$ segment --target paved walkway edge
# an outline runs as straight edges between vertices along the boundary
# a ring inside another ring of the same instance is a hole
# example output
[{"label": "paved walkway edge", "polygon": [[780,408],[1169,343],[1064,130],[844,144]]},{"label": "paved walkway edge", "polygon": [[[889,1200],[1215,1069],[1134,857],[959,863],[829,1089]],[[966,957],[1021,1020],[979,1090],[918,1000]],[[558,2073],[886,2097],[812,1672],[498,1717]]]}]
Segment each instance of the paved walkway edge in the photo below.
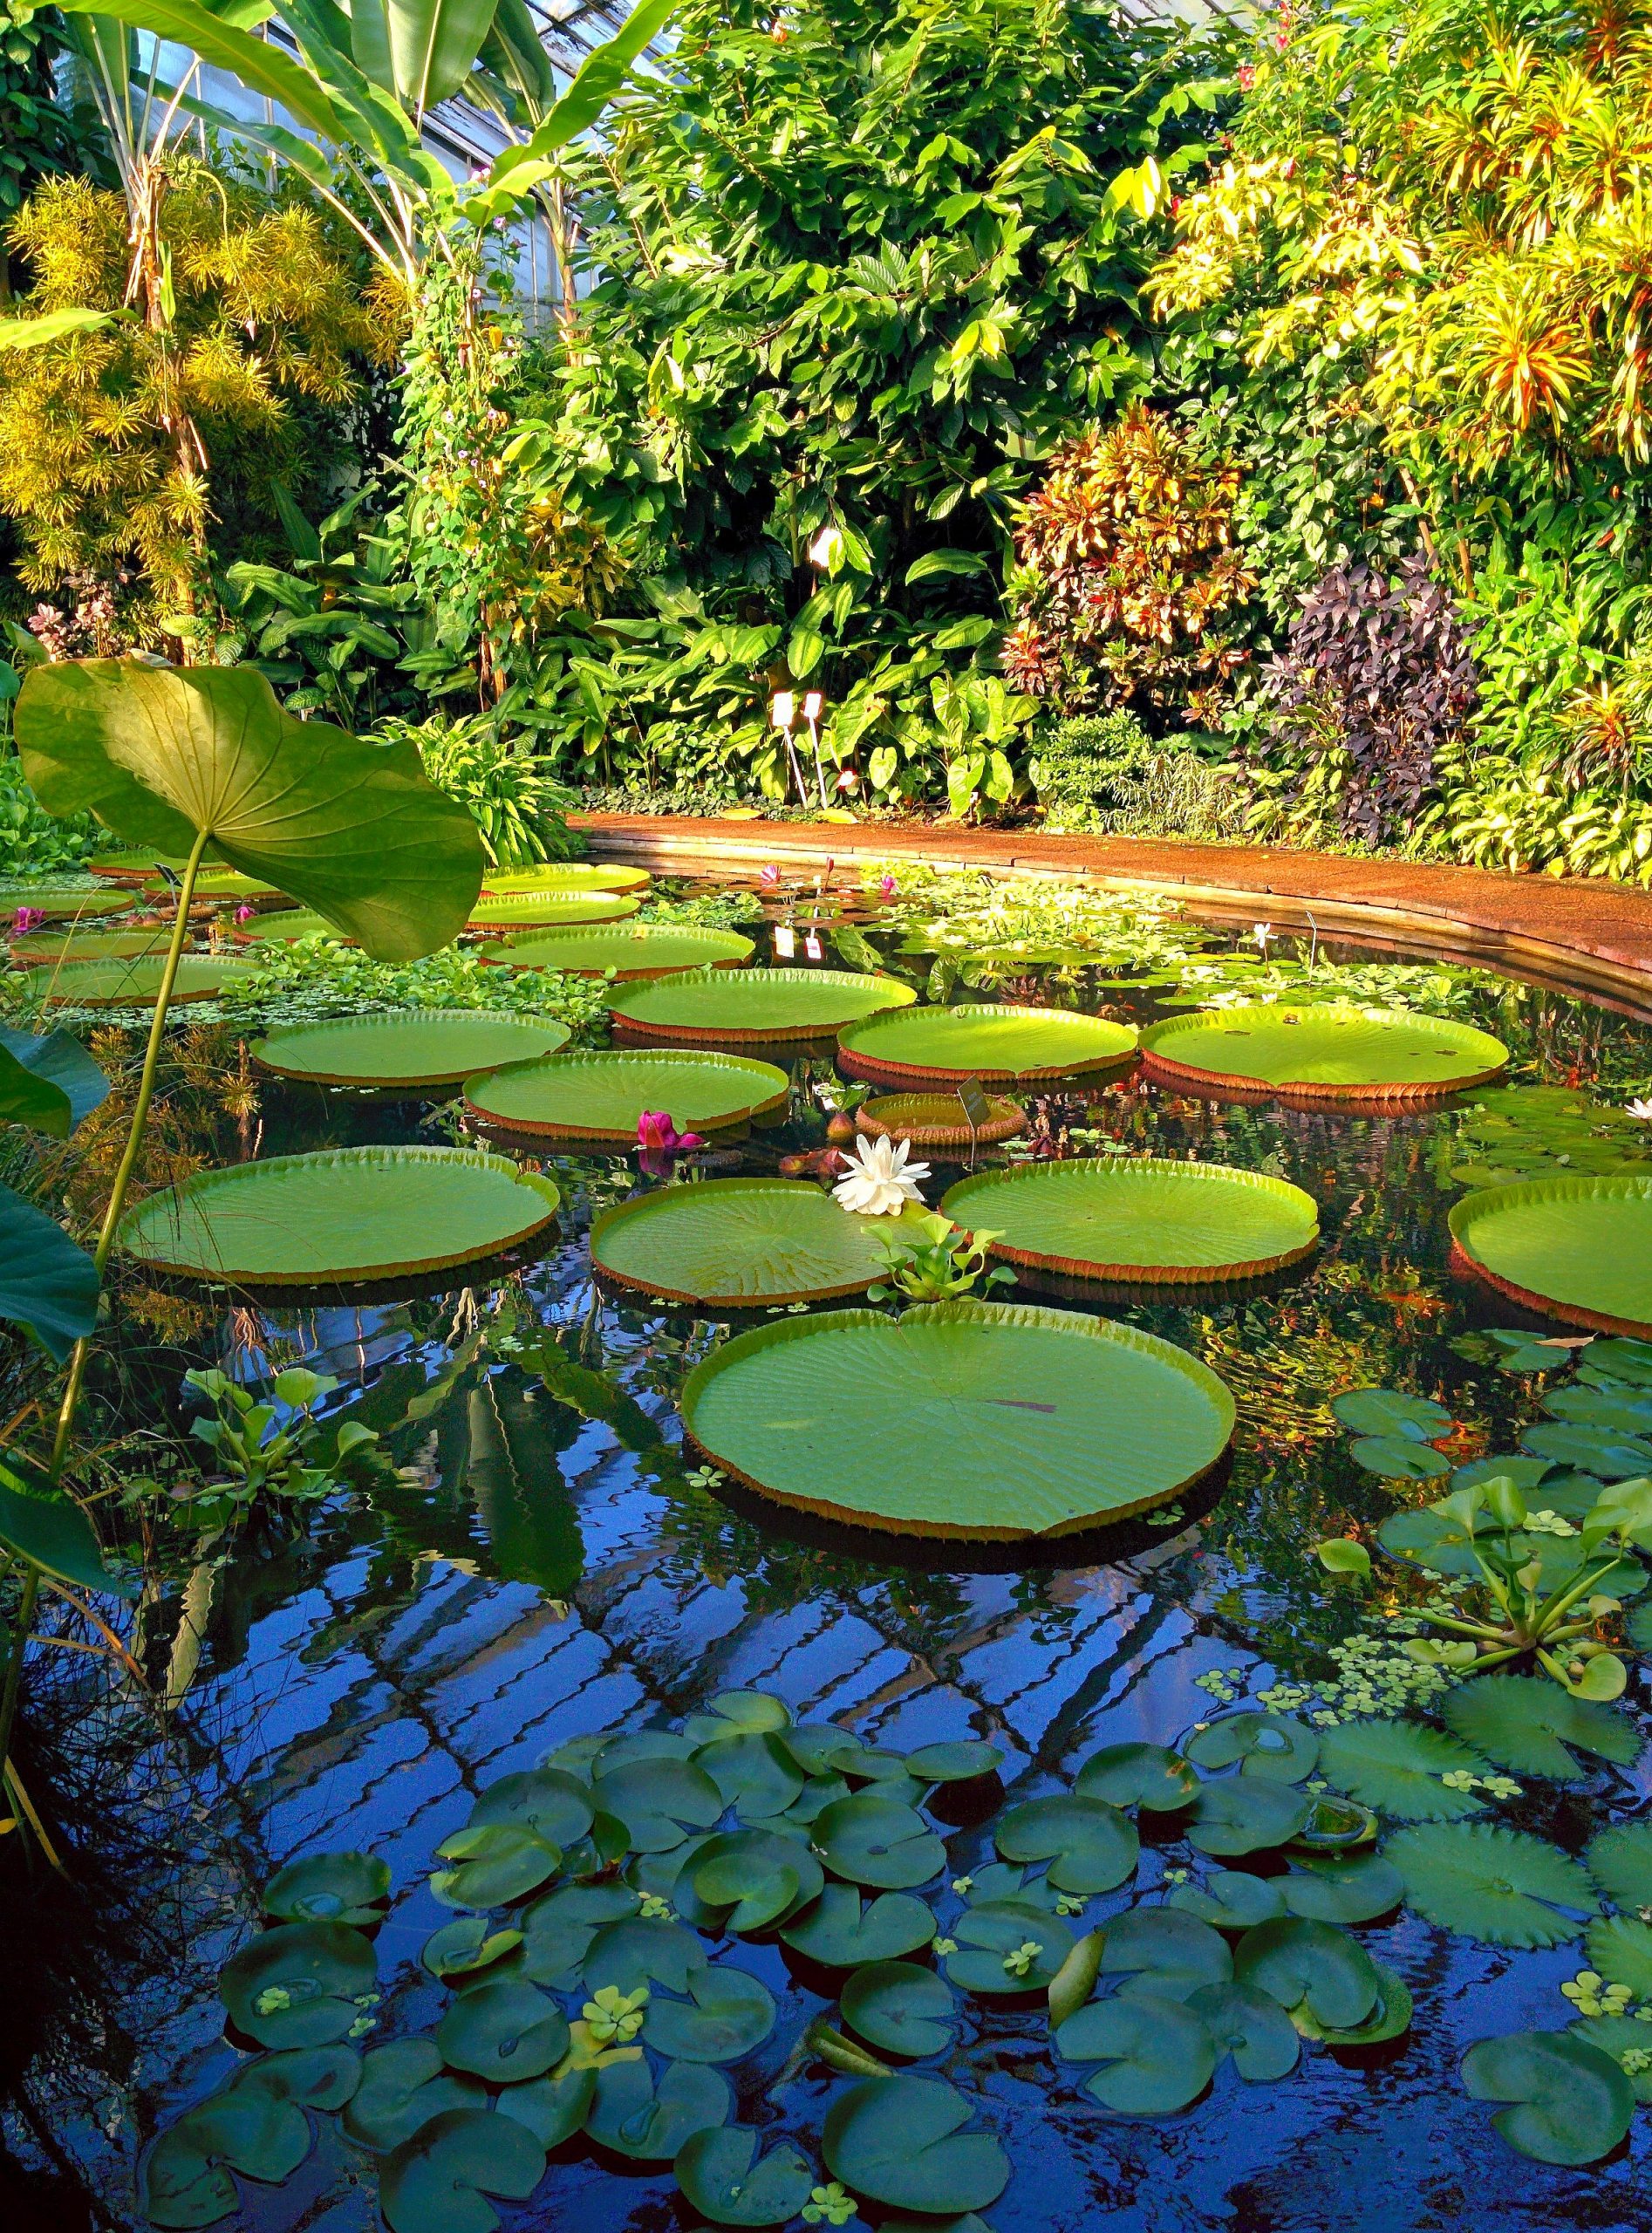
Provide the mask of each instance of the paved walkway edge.
[{"label": "paved walkway edge", "polygon": [[836,824],[577,813],[570,817],[597,853],[678,874],[748,873],[764,863],[823,869],[829,862],[857,869],[888,859],[1163,893],[1199,910],[1358,938],[1403,952],[1465,960],[1592,996],[1652,1021],[1652,892],[1603,880],[1560,878],[1265,848],[921,825]]}]

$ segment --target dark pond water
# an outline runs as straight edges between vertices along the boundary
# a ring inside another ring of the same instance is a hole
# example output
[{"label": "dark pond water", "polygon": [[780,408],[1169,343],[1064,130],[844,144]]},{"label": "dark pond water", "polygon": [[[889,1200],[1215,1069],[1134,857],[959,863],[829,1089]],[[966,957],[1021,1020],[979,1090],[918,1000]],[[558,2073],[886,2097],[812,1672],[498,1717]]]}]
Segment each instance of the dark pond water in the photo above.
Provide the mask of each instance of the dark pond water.
[{"label": "dark pond water", "polygon": [[[380,2038],[426,2024],[440,1997],[416,1969],[420,1946],[447,1915],[424,1887],[433,1845],[461,1825],[478,1789],[580,1734],[667,1723],[727,1688],[772,1690],[802,1718],[838,1720],[882,1745],[980,1736],[1001,1747],[1012,1799],[1064,1788],[1089,1751],[1128,1738],[1174,1743],[1213,1709],[1198,1678],[1225,1671],[1237,1698],[1321,1672],[1349,1615],[1311,1571],[1305,1549],[1329,1528],[1421,1498],[1359,1472],[1326,1405],[1339,1388],[1374,1383],[1437,1396],[1463,1424],[1462,1455],[1509,1446],[1534,1408],[1530,1388],[1452,1348],[1467,1331],[1510,1319],[1449,1274],[1441,1150],[1459,1116],[1349,1117],[1190,1103],[1126,1084],[1083,1111],[1055,1107],[1133,1145],[1270,1170],[1307,1188],[1321,1205],[1322,1253],[1273,1293],[1117,1306],[1113,1313],[1187,1346],[1231,1383],[1240,1410],[1232,1475],[1203,1522],[1141,1531],[1105,1564],[981,1574],[819,1539],[726,1506],[649,1455],[678,1434],[672,1397],[714,1329],[608,1303],[592,1289],[583,1239],[590,1212],[638,1183],[625,1157],[548,1163],[567,1198],[556,1247],[515,1280],[359,1308],[227,1316],[132,1380],[130,1404],[158,1415],[188,1362],[309,1359],[358,1391],[402,1472],[395,1484],[316,1508],[299,1532],[158,1561],[138,1646],[174,1706],[165,1726],[81,1688],[58,1654],[42,1697],[43,1729],[86,1817],[86,1902],[9,1918],[9,2073],[27,2066],[23,2108],[10,2116],[16,2224],[135,2226],[133,2169],[145,2140],[233,2066],[214,1991],[218,1966],[253,1924],[260,1883],[300,1849],[372,1848],[393,1866],[398,1896],[380,1940]],[[1652,2217],[1652,2124],[1642,2112],[1626,2153],[1584,2172],[1544,2168],[1505,2148],[1455,2075],[1463,2049],[1487,2033],[1561,2025],[1580,1950],[1510,1954],[1405,1917],[1362,1935],[1416,1994],[1411,2036],[1362,2060],[1312,2050],[1291,2080],[1246,2087],[1226,2064],[1208,2099],[1165,2123],[1112,2121],[1074,2084],[1034,2015],[968,2015],[946,2074],[979,2100],[1016,2168],[990,2219],[996,2231],[1318,2233],[1354,2222],[1380,2233],[1644,2228]],[[1523,1080],[1591,1082],[1614,1099],[1652,1072],[1652,1033],[1596,1007],[1485,977],[1478,1016],[1509,1039]],[[694,2223],[666,2174],[625,2176],[574,2148],[506,2223],[579,2233],[660,2233]],[[789,2044],[822,2006],[769,1949],[744,1945],[735,1959],[764,1977],[782,2004],[777,2032],[734,2076],[742,2118],[815,2147],[833,2083],[814,2065],[778,2082]],[[224,1130],[221,1153],[433,1136],[415,1103],[365,1107],[267,1087],[251,1139]],[[257,2226],[351,2233],[376,2221],[366,2164],[329,2137],[286,2187],[249,2190]],[[1578,1849],[1594,1824],[1648,1809],[1646,1768],[1604,1772],[1581,1791],[1536,1785],[1504,1817]],[[747,1169],[823,1138],[819,1109],[745,1150]],[[537,1370],[501,1359],[500,1345],[543,1330]],[[1145,1852],[1140,1891],[1188,1855]],[[1151,1014],[1143,992],[1110,1001],[1115,1013]],[[966,1832],[950,1847],[958,1868],[978,1856]]]}]

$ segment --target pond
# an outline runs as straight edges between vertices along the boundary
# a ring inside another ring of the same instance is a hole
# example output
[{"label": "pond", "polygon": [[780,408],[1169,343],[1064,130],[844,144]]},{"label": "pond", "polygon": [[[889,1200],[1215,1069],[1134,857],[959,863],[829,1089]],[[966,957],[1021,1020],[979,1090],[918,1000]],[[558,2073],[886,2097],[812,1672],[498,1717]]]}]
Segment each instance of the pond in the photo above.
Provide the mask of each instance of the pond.
[{"label": "pond", "polygon": [[[695,1478],[676,1454],[681,1384],[724,1329],[595,1286],[585,1238],[591,1216],[638,1188],[635,1155],[539,1156],[564,1197],[553,1247],[510,1275],[346,1307],[229,1309],[160,1295],[123,1349],[119,1397],[132,1433],[178,1417],[182,1369],[215,1364],[249,1383],[297,1362],[338,1377],[331,1402],[379,1431],[388,1465],[278,1525],[208,1543],[156,1522],[135,1644],[166,1711],[94,1692],[68,1655],[40,1655],[39,1738],[88,1831],[92,1910],[43,1886],[38,1916],[9,1918],[10,2078],[20,2209],[51,2227],[141,2224],[133,2182],[143,2143],[229,2074],[218,1971],[256,1921],[260,1887],[299,1853],[370,1851],[392,1871],[369,2045],[432,2025],[448,1997],[419,1963],[430,1934],[454,1918],[427,1888],[433,1854],[488,1785],[589,1734],[674,1727],[723,1692],[769,1692],[801,1723],[843,1724],[879,1748],[987,1740],[1010,1802],[1069,1790],[1079,1764],[1104,1745],[1178,1745],[1223,1709],[1304,1698],[1338,1674],[1329,1648],[1358,1633],[1362,1601],[1320,1569],[1310,1547],[1439,1494],[1445,1482],[1385,1480],[1358,1465],[1330,1399],[1352,1387],[1396,1388],[1443,1404],[1452,1465],[1512,1449],[1541,1410],[1533,1379],[1503,1370],[1485,1331],[1524,1321],[1450,1266],[1447,1213],[1490,1151],[1474,1096],[1413,1114],[1353,1114],[1178,1096],[1139,1077],[1034,1096],[1033,1144],[981,1150],[978,1162],[1125,1150],[1231,1164],[1294,1182],[1318,1204],[1322,1246],[1266,1286],[1110,1298],[1027,1283],[1014,1297],[1109,1315],[1187,1349],[1227,1383],[1239,1409],[1231,1465],[1203,1492],[1123,1527],[1086,1563],[906,1540],[890,1547]],[[956,2084],[1008,2151],[1010,2183],[983,2214],[997,2233],[1239,2227],[1245,2233],[1321,2233],[1351,2216],[1382,2232],[1644,2226],[1651,2146],[1644,2114],[1607,2160],[1577,2169],[1535,2162],[1504,2144],[1457,2076],[1464,2051],[1489,2034],[1563,2028],[1581,1943],[1516,1951],[1437,1928],[1408,1908],[1360,1935],[1415,1997],[1410,2033],[1364,2050],[1311,2046],[1284,2083],[1246,2084],[1228,2062],[1192,2107],[1153,2121],[1109,2113],[1052,2049],[1042,2009],[959,1996],[951,2045],[921,2069]],[[1505,1041],[1514,1084],[1567,1086],[1619,1107],[1652,1076],[1652,1031],[1556,990],[1464,972],[1451,978],[1452,1011]],[[416,1100],[363,1101],[264,1077],[236,1103],[234,1038],[200,1072],[190,1121],[215,1159],[458,1136],[458,1118]],[[822,2118],[843,2080],[796,2045],[831,1999],[761,1931],[733,1949],[778,2005],[771,2036],[729,2069],[740,2118],[819,2164]],[[697,2224],[665,2162],[631,2161],[581,2139],[559,2147],[531,2200],[500,2203],[509,2226],[642,2233]],[[969,999],[1027,998],[1146,1022],[1189,981],[1157,951],[1124,981],[1028,947],[963,980]],[[877,959],[925,987],[946,951],[891,932],[877,895],[769,878],[764,922],[826,937],[825,961]],[[242,2183],[242,2223],[351,2233],[376,2223],[372,2170],[324,2117],[317,2147],[284,2183]],[[1577,1854],[1602,1824],[1646,1817],[1649,1767],[1602,1763],[1571,1785],[1532,1779],[1495,1816]],[[829,1107],[853,1098],[826,1055],[792,1055],[790,1108],[699,1168],[761,1173],[823,1145]],[[1246,927],[1195,935],[1219,991],[1258,962],[1406,973],[1392,958]],[[1199,1869],[1198,1856],[1145,1827],[1134,1882],[1089,1901],[1079,1930]],[[968,1820],[951,1835],[947,1867],[961,1875],[993,1859]],[[844,1467],[879,1465],[845,1431]]]}]

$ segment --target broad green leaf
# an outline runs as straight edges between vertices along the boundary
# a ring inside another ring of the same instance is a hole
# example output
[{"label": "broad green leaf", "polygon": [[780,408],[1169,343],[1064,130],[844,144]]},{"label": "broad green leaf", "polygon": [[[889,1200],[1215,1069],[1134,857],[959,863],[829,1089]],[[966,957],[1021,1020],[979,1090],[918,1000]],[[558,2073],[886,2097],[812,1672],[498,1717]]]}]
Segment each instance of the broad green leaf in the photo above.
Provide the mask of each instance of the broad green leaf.
[{"label": "broad green leaf", "polygon": [[757,2159],[758,2134],[744,2127],[727,2127],[703,2129],[691,2136],[679,2153],[673,2167],[678,2183],[695,2210],[715,2225],[742,2227],[780,2226],[794,2217],[809,2198],[814,2182],[812,2171],[795,2149],[785,2143]]},{"label": "broad green leaf", "polygon": [[1580,1937],[1584,1917],[1598,1913],[1598,1902],[1588,1875],[1580,1865],[1540,1839],[1496,1824],[1424,1823],[1401,1832],[1388,1841],[1384,1855],[1403,1880],[1408,1904],[1440,1926],[1498,1946],[1545,1949]]},{"label": "broad green leaf", "polygon": [[1264,1991],[1289,2011],[1301,2005],[1318,2024],[1344,2029],[1358,2025],[1373,2013],[1382,1997],[1380,1979],[1369,1954],[1345,1931],[1321,1921],[1289,1916],[1259,1925],[1241,1940],[1233,1955],[1233,1974],[1239,1984]]},{"label": "broad green leaf", "polygon": [[943,2052],[951,2044],[954,2032],[955,2005],[950,1988],[932,1970],[908,1961],[874,1963],[857,1970],[843,1985],[841,1997],[843,2015],[851,2031],[881,2052],[915,2059]]},{"label": "broad green leaf", "polygon": [[822,2147],[829,2171],[853,2193],[893,2208],[939,2216],[987,2208],[1008,2182],[1010,2165],[1002,2149],[990,2134],[962,2132],[973,2113],[973,2105],[952,2086],[932,2079],[902,2075],[861,2080],[836,2100],[826,2113]]},{"label": "broad green leaf", "polygon": [[1233,1975],[1233,1962],[1225,1941],[1210,1923],[1174,1906],[1130,1909],[1103,1927],[1100,1975],[1122,1978],[1118,1991],[1127,1998],[1146,1994],[1183,2001],[1203,1985],[1226,1984]]},{"label": "broad green leaf", "polygon": [[484,2108],[488,2099],[479,2079],[446,2074],[441,2052],[433,2039],[407,2037],[370,2051],[365,2059],[360,2083],[343,2117],[344,2130],[350,2138],[374,2153],[385,2154],[410,2139],[434,2117],[456,2108]]},{"label": "broad green leaf", "polygon": [[261,1933],[233,1956],[220,1975],[219,1993],[237,2030],[271,2050],[322,2045],[345,2038],[360,2015],[365,1998],[375,1991],[377,1966],[372,1947],[359,1931],[337,1922],[283,1924]]},{"label": "broad green leaf", "polygon": [[96,1324],[99,1286],[93,1259],[74,1243],[54,1220],[8,1187],[0,1185],[0,1318],[25,1325],[54,1359],[62,1362],[75,1342],[91,1335]]},{"label": "broad green leaf", "polygon": [[109,1080],[75,1037],[66,1032],[56,1031],[42,1035],[0,1027],[0,1122],[14,1122],[65,1139],[77,1124],[107,1096]]},{"label": "broad green leaf", "polygon": [[1445,1698],[1439,1711],[1452,1730],[1498,1765],[1519,1775],[1538,1775],[1573,1781],[1587,1772],[1576,1758],[1576,1751],[1628,1767],[1638,1758],[1642,1741],[1631,1719],[1618,1710],[1568,1695],[1555,1683],[1542,1677],[1493,1675],[1458,1684]]},{"label": "broad green leaf", "polygon": [[1572,2166],[1595,2162],[1615,2148],[1629,2129],[1635,2103],[1635,2091],[1617,2062],[1602,2050],[1569,2033],[1526,2032],[1478,2042],[1465,2053],[1461,2067],[1465,2087],[1473,2099],[1512,2104],[1492,2118],[1496,2128],[1516,2150],[1542,2162]]},{"label": "broad green leaf", "polygon": [[97,331],[114,322],[110,313],[84,308],[66,308],[25,318],[0,319],[0,352],[31,350],[72,335]]},{"label": "broad green leaf", "polygon": [[523,2201],[537,2186],[545,2168],[544,2151],[523,2123],[475,2109],[463,2108],[440,2113],[386,2156],[379,2171],[379,2199],[391,2233],[491,2233],[498,2217],[485,2196]]},{"label": "broad green leaf", "polygon": [[497,2085],[536,2079],[561,2062],[570,2039],[567,2021],[557,2004],[527,1981],[502,1978],[483,1983],[461,1994],[448,2009],[436,2032],[436,2043],[447,2066]]},{"label": "broad green leaf", "polygon": [[1320,1772],[1335,1788],[1384,1813],[1411,1820],[1448,1820],[1480,1811],[1485,1803],[1477,1792],[1446,1786],[1441,1779],[1450,1772],[1483,1777],[1488,1767],[1484,1758],[1451,1737],[1411,1722],[1370,1720],[1343,1723],[1321,1732]]},{"label": "broad green leaf", "polygon": [[1058,2053],[1068,2060],[1102,2063],[1104,2066],[1086,2082],[1089,2092],[1115,2113],[1148,2116],[1174,2113],[1196,2099],[1211,2079],[1219,2053],[1216,2040],[1203,2017],[1179,2000],[1146,1992],[1138,1997],[1109,1999],[1088,2004],[1058,2027],[1054,2037]]},{"label": "broad green leaf", "polygon": [[993,1831],[997,1850],[1006,1860],[1022,1864],[1047,1861],[1048,1881],[1062,1891],[1087,1896],[1115,1888],[1134,1873],[1139,1856],[1139,1837],[1128,1818],[1105,1800],[1063,1794],[1014,1806],[1000,1817]]},{"label": "broad green leaf", "polygon": [[113,18],[193,51],[207,62],[228,72],[252,92],[271,99],[303,127],[335,145],[353,136],[345,120],[311,73],[290,58],[281,47],[251,37],[195,0],[65,0],[62,13]]},{"label": "broad green leaf", "polygon": [[106,1569],[98,1541],[81,1508],[35,1468],[20,1458],[0,1455],[0,1547],[40,1568],[47,1575],[81,1589],[129,1597],[138,1595],[135,1583]]}]

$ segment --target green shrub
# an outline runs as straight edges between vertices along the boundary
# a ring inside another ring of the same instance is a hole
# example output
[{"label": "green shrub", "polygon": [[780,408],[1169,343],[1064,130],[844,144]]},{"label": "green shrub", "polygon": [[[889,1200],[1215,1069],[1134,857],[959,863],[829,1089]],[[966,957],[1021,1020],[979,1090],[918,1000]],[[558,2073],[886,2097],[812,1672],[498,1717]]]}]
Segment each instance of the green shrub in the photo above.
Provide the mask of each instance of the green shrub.
[{"label": "green shrub", "polygon": [[23,774],[20,765],[3,743],[0,743],[0,876],[38,874],[69,869],[79,870],[99,843],[99,825],[89,814],[60,820],[41,807]]},{"label": "green shrub", "polygon": [[565,815],[577,796],[552,777],[524,737],[509,735],[503,708],[454,720],[437,714],[419,725],[398,720],[381,723],[379,734],[411,741],[418,748],[427,776],[440,789],[466,806],[478,826],[489,865],[504,871],[577,857],[585,850],[583,840],[567,826]]},{"label": "green shrub", "polygon": [[1163,741],[1150,737],[1133,712],[1122,708],[1106,715],[1079,717],[1055,724],[1029,760],[1029,768],[1050,826],[1150,837],[1223,838],[1242,834],[1247,793],[1235,771],[1206,756],[1217,741],[1191,734]]}]

